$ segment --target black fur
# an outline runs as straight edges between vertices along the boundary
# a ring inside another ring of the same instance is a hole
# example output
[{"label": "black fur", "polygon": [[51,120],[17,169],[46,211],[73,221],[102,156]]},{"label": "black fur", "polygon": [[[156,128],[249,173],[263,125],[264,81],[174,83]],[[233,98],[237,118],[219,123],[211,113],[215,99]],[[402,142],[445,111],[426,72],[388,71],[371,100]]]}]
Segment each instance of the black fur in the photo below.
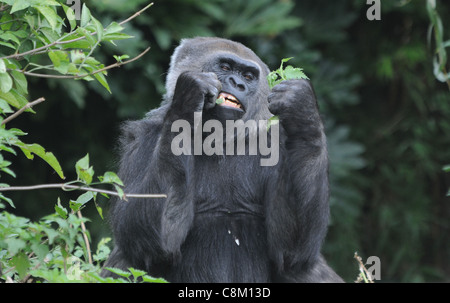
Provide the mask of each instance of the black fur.
[{"label": "black fur", "polygon": [[[148,113],[145,119],[124,125],[121,149],[120,176],[126,185],[127,193],[167,193],[168,199],[132,199],[128,202],[116,201],[111,210],[111,223],[115,240],[115,247],[106,266],[124,269],[130,266],[148,271],[150,275],[163,277],[172,282],[338,282],[342,281],[326,263],[320,254],[329,219],[328,192],[328,164],[325,135],[311,84],[304,80],[283,81],[270,92],[267,83],[268,68],[252,51],[239,43],[217,38],[196,38],[182,41],[173,56],[167,80],[167,93],[161,107]],[[171,141],[177,133],[171,131],[172,123],[179,119],[187,120],[193,126],[193,112],[202,112],[203,122],[212,118],[223,121],[230,119],[255,120],[268,119],[274,114],[281,118],[279,162],[273,166],[260,166],[261,155],[228,155],[224,156],[188,155],[175,156],[171,150]],[[225,91],[237,97],[245,109],[239,110],[216,106],[215,101],[220,91]],[[111,274],[104,271],[105,277]]]}]

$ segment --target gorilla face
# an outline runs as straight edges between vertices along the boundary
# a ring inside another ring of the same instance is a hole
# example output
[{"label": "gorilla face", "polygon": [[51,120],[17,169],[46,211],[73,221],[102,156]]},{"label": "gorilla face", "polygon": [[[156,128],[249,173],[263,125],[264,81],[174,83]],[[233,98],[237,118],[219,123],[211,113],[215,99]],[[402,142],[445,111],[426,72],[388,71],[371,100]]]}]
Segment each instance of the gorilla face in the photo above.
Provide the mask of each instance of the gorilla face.
[{"label": "gorilla face", "polygon": [[213,62],[212,66],[205,71],[215,73],[222,85],[222,90],[219,95],[219,98],[223,98],[225,101],[219,104],[219,109],[216,105],[216,113],[218,109],[222,115],[231,116],[238,118],[242,118],[247,109],[251,106],[251,101],[254,100],[260,78],[260,70],[256,63],[240,58],[237,56],[224,53],[217,56],[212,62]]},{"label": "gorilla face", "polygon": [[[217,38],[197,38],[183,40],[181,44],[175,51],[171,59],[171,63],[166,82],[166,102],[173,102],[177,81],[182,73],[196,73],[215,74],[215,78],[205,82],[213,82],[217,78],[220,82],[221,86],[213,98],[213,106],[208,105],[203,108],[204,119],[231,120],[241,119],[245,121],[249,119],[259,120],[268,119],[271,115],[268,109],[267,98],[269,94],[267,79],[269,69],[253,51],[241,44],[233,41]],[[216,98],[224,98],[224,102],[216,106],[215,102]]]}]

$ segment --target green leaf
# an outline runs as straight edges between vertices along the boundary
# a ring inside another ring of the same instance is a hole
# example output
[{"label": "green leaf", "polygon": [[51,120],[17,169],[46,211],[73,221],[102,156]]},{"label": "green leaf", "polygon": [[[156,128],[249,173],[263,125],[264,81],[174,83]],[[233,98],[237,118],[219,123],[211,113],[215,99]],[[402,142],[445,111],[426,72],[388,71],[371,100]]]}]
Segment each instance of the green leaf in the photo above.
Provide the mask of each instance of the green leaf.
[{"label": "green leaf", "polygon": [[117,62],[121,62],[125,59],[129,59],[130,58],[129,56],[125,54],[125,55],[120,56],[116,55],[113,55],[113,56],[116,60]]},{"label": "green leaf", "polygon": [[86,192],[78,197],[76,201],[70,201],[70,205],[71,209],[75,212],[79,210],[82,206],[94,198],[94,194],[91,192]]},{"label": "green leaf", "polygon": [[119,276],[127,278],[131,276],[131,273],[127,271],[122,270],[117,268],[105,267],[105,269]]},{"label": "green leaf", "polygon": [[47,27],[44,27],[40,29],[40,30],[48,40],[47,44],[48,43],[52,43],[59,39],[60,38],[59,34],[55,31]]},{"label": "green leaf", "polygon": [[19,94],[26,95],[28,94],[28,83],[26,78],[24,74],[18,71],[11,71],[11,76],[13,77],[15,86]]},{"label": "green leaf", "polygon": [[80,180],[86,183],[86,184],[90,184],[92,182],[93,174],[94,176],[94,171],[92,166],[89,166],[89,154],[87,154],[87,155],[78,161],[75,166],[78,178]]},{"label": "green leaf", "polygon": [[291,66],[287,66],[284,72],[286,80],[299,79],[308,79],[308,77],[304,74],[303,70],[299,68],[295,68]]},{"label": "green leaf", "polygon": [[31,6],[31,5],[30,1],[26,0],[15,0],[10,12],[10,14],[12,14],[16,12],[27,8]]},{"label": "green leaf", "polygon": [[22,253],[16,255],[12,258],[11,263],[15,268],[15,269],[19,275],[20,278],[22,278],[27,274],[30,263],[26,254],[22,252]]},{"label": "green leaf", "polygon": [[5,196],[1,193],[0,194],[0,199],[6,201],[12,208],[16,208],[12,200],[12,199],[9,198]]},{"label": "green leaf", "polygon": [[[92,36],[91,33],[84,28],[78,27],[76,31],[77,33],[86,38],[86,42],[88,42],[88,47],[92,47],[95,45],[96,41]],[[88,48],[87,47],[83,47],[86,48]],[[81,39],[80,41],[82,41]]]},{"label": "green leaf", "polygon": [[0,60],[0,73],[6,73],[6,65],[4,60],[5,60],[7,59],[4,59]]},{"label": "green leaf", "polygon": [[269,131],[271,126],[279,123],[279,117],[275,115],[271,117],[268,121],[267,127],[267,131]]},{"label": "green leaf", "polygon": [[133,36],[123,33],[114,33],[110,34],[105,34],[103,37],[103,41],[108,41],[116,45],[112,42],[118,40],[122,40],[134,38]]},{"label": "green leaf", "polygon": [[[89,48],[92,44],[86,39],[81,39],[83,40],[78,40],[73,42],[67,43],[60,45],[65,49],[71,49],[69,50],[76,49],[85,49]],[[82,30],[79,29],[81,28],[77,28],[76,31],[79,35],[74,37],[69,37],[62,40],[63,41],[70,41],[78,37],[85,36],[82,34]],[[89,36],[90,40],[91,39],[93,38]]]},{"label": "green leaf", "polygon": [[94,261],[99,262],[99,261],[103,261],[107,259],[111,251],[107,244],[107,243],[111,241],[111,238],[107,237],[106,238],[102,238],[97,246],[97,250],[95,254],[93,256]]},{"label": "green leaf", "polygon": [[16,43],[18,45],[20,45],[20,40],[11,32],[7,32],[0,34],[0,39],[4,41],[12,41]]},{"label": "green leaf", "polygon": [[168,283],[168,281],[162,278],[155,278],[148,275],[144,275],[142,278],[142,281],[146,283]]},{"label": "green leaf", "polygon": [[[28,104],[28,101],[22,94],[18,93],[17,89],[14,88],[10,90],[9,94],[10,94],[14,97],[18,104],[18,108],[21,108]],[[25,111],[27,112],[35,112],[30,108]]]},{"label": "green leaf", "polygon": [[104,218],[103,215],[103,211],[101,207],[96,203],[95,204],[97,211],[103,221]]},{"label": "green leaf", "polygon": [[82,10],[80,25],[82,27],[86,27],[91,19],[91,15],[90,11],[86,5],[87,4],[83,3]]},{"label": "green leaf", "polygon": [[39,0],[39,3],[43,4],[41,5],[50,6],[60,6],[61,4],[54,0]]},{"label": "green leaf", "polygon": [[129,268],[128,268],[131,273],[133,276],[135,282],[137,282],[137,279],[140,277],[144,276],[146,273],[146,272],[141,270],[135,269],[131,267]]},{"label": "green leaf", "polygon": [[113,22],[105,29],[104,33],[105,35],[110,34],[122,32],[121,31],[125,28],[116,22]]},{"label": "green leaf", "polygon": [[92,17],[92,20],[96,28],[97,35],[98,41],[101,41],[103,37],[103,34],[104,30],[103,26],[100,21]]},{"label": "green leaf", "polygon": [[54,208],[55,208],[56,213],[64,219],[67,219],[68,212],[67,209],[62,206],[61,203],[60,199],[58,197],[57,203]]},{"label": "green leaf", "polygon": [[5,42],[0,41],[0,45],[1,45],[11,48],[15,50],[16,48],[13,44]]},{"label": "green leaf", "polygon": [[75,64],[79,64],[83,62],[85,59],[86,55],[82,51],[77,49],[78,50],[72,50],[70,54],[71,54],[71,62]]},{"label": "green leaf", "polygon": [[0,92],[0,99],[2,99],[12,106],[16,108],[21,108],[21,104],[20,103],[14,96],[11,92],[12,91],[5,93],[1,91]]},{"label": "green leaf", "polygon": [[21,239],[13,238],[9,238],[4,240],[4,241],[8,246],[8,252],[13,256],[17,254],[18,252],[26,247],[26,242]]},{"label": "green leaf", "polygon": [[13,20],[13,15],[11,14],[2,14],[2,15],[0,18],[0,29],[6,31],[10,30],[13,24],[13,22],[9,22]]},{"label": "green leaf", "polygon": [[219,105],[225,102],[225,99],[223,97],[219,97],[221,98],[216,99],[216,104]]},{"label": "green leaf", "polygon": [[18,141],[14,143],[14,145],[20,148],[27,158],[31,160],[35,157],[33,156],[36,155],[42,159],[50,165],[60,177],[61,179],[65,179],[62,169],[58,161],[54,155],[54,154],[50,152],[46,152],[45,150],[41,145],[37,144],[26,144],[20,141]]},{"label": "green leaf", "polygon": [[125,194],[123,190],[120,186],[116,185],[114,185],[114,187],[116,191],[119,196],[120,199],[125,201],[127,200]]},{"label": "green leaf", "polygon": [[32,6],[34,7],[42,14],[49,23],[52,29],[55,29],[57,25],[58,21],[58,16],[53,8],[46,6]]},{"label": "green leaf", "polygon": [[112,93],[110,89],[109,85],[106,79],[106,78],[103,73],[97,73],[93,75],[102,86],[107,89],[107,90],[111,95]]},{"label": "green leaf", "polygon": [[304,74],[303,69],[299,68],[295,68],[291,66],[290,65],[285,68],[283,68],[284,63],[285,63],[292,59],[294,57],[289,57],[291,58],[285,58],[281,60],[281,64],[278,70],[273,71],[267,76],[267,80],[270,88],[271,89],[276,85],[285,80],[302,79],[310,79]]},{"label": "green leaf", "polygon": [[76,21],[76,17],[74,12],[73,9],[65,5],[62,5],[64,11],[69,22],[71,29],[71,31],[74,31],[77,25]]},{"label": "green leaf", "polygon": [[106,172],[103,176],[99,177],[100,181],[103,183],[112,183],[117,184],[121,186],[125,186],[124,185],[122,181],[117,175],[116,173],[112,172]]},{"label": "green leaf", "polygon": [[5,72],[6,73],[0,73],[0,90],[4,92],[4,93],[8,93],[12,88],[13,85],[13,81],[9,74]]},{"label": "green leaf", "polygon": [[285,63],[289,61],[295,57],[290,57],[288,58],[284,58],[281,60],[281,64],[280,68],[284,67],[283,66],[283,63]]},{"label": "green leaf", "polygon": [[55,67],[59,67],[60,66],[62,62],[69,62],[69,58],[67,52],[63,51],[52,51],[47,54]]},{"label": "green leaf", "polygon": [[40,243],[33,243],[31,246],[32,251],[33,251],[41,262],[42,262],[49,252],[49,250],[48,246]]}]

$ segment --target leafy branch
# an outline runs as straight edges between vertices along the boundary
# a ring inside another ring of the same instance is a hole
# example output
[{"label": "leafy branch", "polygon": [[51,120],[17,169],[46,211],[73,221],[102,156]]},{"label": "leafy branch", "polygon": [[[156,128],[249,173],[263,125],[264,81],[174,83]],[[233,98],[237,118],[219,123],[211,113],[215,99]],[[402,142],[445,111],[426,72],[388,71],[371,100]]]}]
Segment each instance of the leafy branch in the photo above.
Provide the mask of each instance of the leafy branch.
[{"label": "leafy branch", "polygon": [[71,190],[78,190],[95,192],[110,195],[117,196],[126,201],[129,198],[167,198],[167,195],[163,194],[141,194],[123,193],[91,187],[75,185],[70,184],[66,183],[55,183],[53,184],[45,184],[26,186],[18,186],[4,187],[0,187],[0,191],[23,191],[43,189],[50,189],[54,188],[61,189],[66,191]]},{"label": "leafy branch", "polygon": [[39,74],[39,73],[28,72],[21,70],[14,70],[20,72],[27,76],[31,76],[45,78],[67,79],[78,79],[83,78],[105,72],[106,71],[110,69],[116,68],[126,64],[128,64],[135,61],[139,59],[147,53],[150,49],[150,47],[148,47],[148,48],[138,55],[130,60],[117,62],[108,66],[105,67],[92,72],[79,75],[73,75],[69,76],[63,75]]},{"label": "leafy branch", "polygon": [[18,117],[21,114],[28,109],[29,109],[38,104],[45,101],[45,98],[41,97],[36,100],[29,103],[24,106],[16,112],[3,120],[1,123],[1,125],[3,125]]},{"label": "leafy branch", "polygon": [[[69,44],[82,40],[87,39],[87,36],[83,35],[73,39],[65,40],[76,33],[72,31],[55,41],[46,45],[21,53],[12,54],[4,57],[0,57],[0,59],[23,59],[24,57],[36,54],[40,54],[45,51],[55,46]],[[150,2],[150,4],[123,21],[117,24],[121,26],[127,23],[135,18],[155,4]],[[73,19],[73,12],[68,11],[66,12],[68,19]],[[84,5],[82,10],[91,17],[88,8]],[[97,30],[89,34],[93,36],[98,34]],[[110,26],[113,27],[117,23],[113,22]],[[104,31],[108,31],[108,28],[101,30]],[[70,10],[70,8],[66,7],[66,10]]]}]

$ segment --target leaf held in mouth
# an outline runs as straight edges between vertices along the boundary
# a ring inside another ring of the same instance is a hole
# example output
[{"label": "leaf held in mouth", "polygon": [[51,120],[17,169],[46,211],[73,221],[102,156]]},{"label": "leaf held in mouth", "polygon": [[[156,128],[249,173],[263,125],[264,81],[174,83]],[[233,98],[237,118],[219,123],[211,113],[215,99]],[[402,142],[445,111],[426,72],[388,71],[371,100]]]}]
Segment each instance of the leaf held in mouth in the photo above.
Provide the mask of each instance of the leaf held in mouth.
[{"label": "leaf held in mouth", "polygon": [[221,97],[217,99],[216,100],[216,104],[220,105],[221,104],[225,102],[225,98]]}]

